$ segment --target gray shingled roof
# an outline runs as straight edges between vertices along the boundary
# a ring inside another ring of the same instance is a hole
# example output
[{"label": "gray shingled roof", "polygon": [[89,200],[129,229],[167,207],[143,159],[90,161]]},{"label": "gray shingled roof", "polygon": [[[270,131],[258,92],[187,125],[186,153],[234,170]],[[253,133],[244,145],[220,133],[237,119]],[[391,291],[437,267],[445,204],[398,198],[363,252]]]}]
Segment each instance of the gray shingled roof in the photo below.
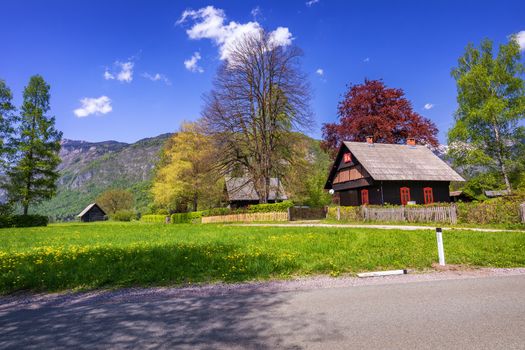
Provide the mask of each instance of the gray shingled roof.
[{"label": "gray shingled roof", "polygon": [[[248,178],[244,177],[235,177],[231,178],[226,178],[226,187],[229,201],[258,201],[259,197],[256,191],[252,181]],[[270,187],[269,200],[286,200],[287,198],[283,187],[281,182],[279,182],[277,178],[270,178]]]},{"label": "gray shingled roof", "polygon": [[392,144],[381,144],[377,143],[371,144],[364,142],[344,142],[345,145],[371,176],[375,180],[404,180],[427,181],[466,181],[447,164],[433,153],[430,149],[425,146],[415,146]]},{"label": "gray shingled roof", "polygon": [[77,217],[81,217],[83,216],[91,209],[96,205],[99,206],[95,203],[91,203],[93,204],[89,204],[81,213],[77,215]]}]

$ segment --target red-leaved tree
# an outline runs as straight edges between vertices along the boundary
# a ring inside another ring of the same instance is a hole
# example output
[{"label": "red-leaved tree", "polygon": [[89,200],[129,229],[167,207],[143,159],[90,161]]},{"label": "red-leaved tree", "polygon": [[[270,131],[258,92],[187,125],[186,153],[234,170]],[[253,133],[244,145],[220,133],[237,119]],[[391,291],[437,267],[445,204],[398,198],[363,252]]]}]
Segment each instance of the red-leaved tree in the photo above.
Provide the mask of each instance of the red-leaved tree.
[{"label": "red-leaved tree", "polygon": [[430,120],[413,111],[411,104],[404,96],[403,89],[387,88],[381,80],[365,80],[364,84],[351,85],[338,107],[339,123],[330,123],[324,124],[322,129],[323,135],[322,147],[333,154],[343,141],[355,141],[359,142],[366,141],[366,136],[373,136],[374,142],[385,143],[405,143],[407,138],[415,138],[417,142],[423,144],[438,145],[437,134],[438,130],[435,124]]}]

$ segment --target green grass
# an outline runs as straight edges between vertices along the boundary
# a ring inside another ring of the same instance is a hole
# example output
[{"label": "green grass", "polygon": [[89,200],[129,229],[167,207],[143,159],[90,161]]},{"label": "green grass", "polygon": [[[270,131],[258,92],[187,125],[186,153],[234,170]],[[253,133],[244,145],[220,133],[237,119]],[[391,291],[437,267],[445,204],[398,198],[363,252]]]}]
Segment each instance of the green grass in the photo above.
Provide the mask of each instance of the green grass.
[{"label": "green grass", "polygon": [[[432,231],[416,231],[307,227],[250,227],[207,225],[172,225],[110,222],[91,224],[57,224],[42,228],[0,229],[0,293],[11,293],[19,290],[50,291],[107,287],[168,285],[222,281],[228,282],[275,278],[286,278],[299,275],[352,273],[360,271],[403,268],[426,269],[437,259],[435,235]],[[514,232],[493,233],[460,231],[443,232],[447,263],[477,266],[512,267],[525,266],[525,234]]]}]

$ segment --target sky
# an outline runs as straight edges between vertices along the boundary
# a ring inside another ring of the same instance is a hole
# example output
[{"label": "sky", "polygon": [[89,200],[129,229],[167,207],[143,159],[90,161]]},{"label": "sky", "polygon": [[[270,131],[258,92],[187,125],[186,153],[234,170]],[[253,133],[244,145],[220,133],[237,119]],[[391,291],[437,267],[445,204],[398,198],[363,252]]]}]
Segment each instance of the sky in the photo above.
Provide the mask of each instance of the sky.
[{"label": "sky", "polygon": [[3,0],[0,15],[0,30],[3,34],[0,49],[0,79],[4,79],[13,92],[16,104],[20,105],[23,90],[32,75],[41,74],[51,87],[51,115],[56,116],[56,127],[69,139],[93,141],[113,140],[131,142],[163,133],[177,131],[181,122],[199,119],[203,103],[202,96],[210,91],[218,66],[228,59],[228,48],[241,34],[262,28],[271,33],[279,46],[295,45],[303,49],[302,70],[308,75],[313,91],[311,105],[316,124],[307,134],[320,139],[322,123],[337,121],[337,105],[349,85],[361,83],[366,79],[382,79],[387,86],[403,89],[417,112],[434,121],[440,130],[438,139],[445,144],[447,130],[451,127],[456,106],[456,86],[450,73],[469,42],[477,45],[486,37],[497,45],[508,42],[510,35],[519,33],[525,49],[525,1],[440,0],[430,1],[352,1],[306,0],[266,1],[258,0],[230,1],[114,1],[107,0],[44,1]]}]

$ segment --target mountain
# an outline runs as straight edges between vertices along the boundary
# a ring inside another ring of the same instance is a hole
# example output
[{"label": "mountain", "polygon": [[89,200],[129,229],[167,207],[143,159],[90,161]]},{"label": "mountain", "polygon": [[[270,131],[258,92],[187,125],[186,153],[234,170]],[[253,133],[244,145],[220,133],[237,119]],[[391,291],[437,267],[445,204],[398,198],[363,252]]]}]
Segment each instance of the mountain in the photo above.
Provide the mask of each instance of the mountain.
[{"label": "mountain", "polygon": [[114,141],[95,142],[79,141],[63,139],[60,155],[62,161],[58,169],[61,175],[58,181],[57,195],[52,199],[37,206],[34,210],[37,213],[49,216],[59,220],[66,220],[74,218],[86,205],[92,202],[100,193],[110,188],[121,188],[128,189],[134,193],[138,210],[146,208],[150,201],[149,190],[154,169],[160,155],[161,150],[165,142],[172,134],[163,134],[156,137],[143,139],[131,144]]}]

